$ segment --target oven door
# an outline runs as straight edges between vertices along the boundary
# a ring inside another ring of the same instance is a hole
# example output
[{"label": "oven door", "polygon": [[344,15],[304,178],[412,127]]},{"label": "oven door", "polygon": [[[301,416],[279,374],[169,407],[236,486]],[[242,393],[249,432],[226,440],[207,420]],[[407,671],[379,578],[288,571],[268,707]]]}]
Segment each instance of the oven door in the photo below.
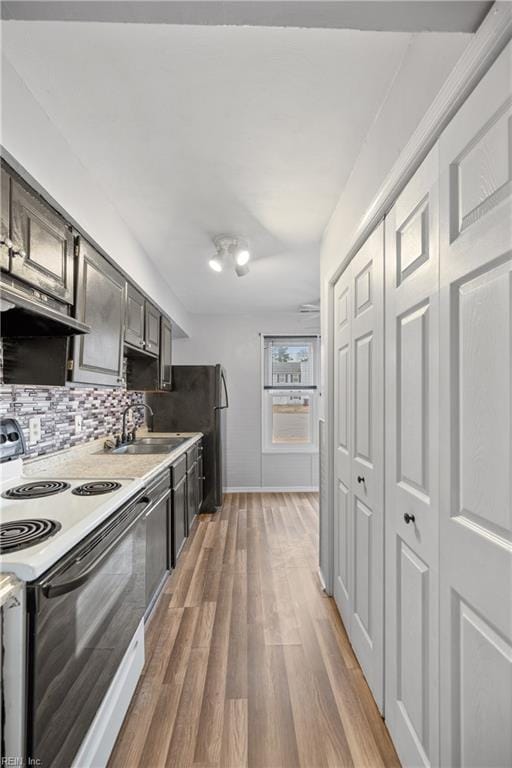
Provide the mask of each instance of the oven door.
[{"label": "oven door", "polygon": [[133,501],[114,515],[38,581],[28,586],[27,755],[44,768],[69,768],[111,683],[145,610],[145,511],[149,501],[145,496]]}]

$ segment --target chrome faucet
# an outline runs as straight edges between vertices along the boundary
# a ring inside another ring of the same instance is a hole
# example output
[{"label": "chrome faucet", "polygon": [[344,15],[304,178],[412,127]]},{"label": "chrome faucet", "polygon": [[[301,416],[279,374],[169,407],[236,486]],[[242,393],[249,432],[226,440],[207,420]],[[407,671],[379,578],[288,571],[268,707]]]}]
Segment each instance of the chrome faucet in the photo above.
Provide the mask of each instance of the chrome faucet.
[{"label": "chrome faucet", "polygon": [[[128,412],[133,409],[143,408],[147,409],[149,413],[151,418],[150,423],[148,423],[148,431],[153,433],[153,424],[154,414],[152,408],[148,405],[144,403],[135,403],[127,406],[123,412],[122,421],[122,425],[121,444],[127,442],[128,438],[126,431],[126,420]],[[132,432],[132,436],[131,440],[135,438],[135,426]]]}]

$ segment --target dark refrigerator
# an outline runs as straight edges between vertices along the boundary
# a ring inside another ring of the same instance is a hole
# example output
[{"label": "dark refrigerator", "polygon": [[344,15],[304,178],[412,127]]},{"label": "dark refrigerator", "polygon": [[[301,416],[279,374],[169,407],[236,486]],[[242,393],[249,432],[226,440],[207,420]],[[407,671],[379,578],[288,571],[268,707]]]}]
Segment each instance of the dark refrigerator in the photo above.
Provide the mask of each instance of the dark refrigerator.
[{"label": "dark refrigerator", "polygon": [[222,506],[223,496],[223,460],[225,425],[225,412],[229,405],[225,371],[220,364],[208,365],[172,366],[172,391],[164,393],[151,392],[146,394],[146,402],[154,411],[154,431],[179,432],[190,432],[199,431],[203,433],[204,497],[202,512],[213,512]]}]

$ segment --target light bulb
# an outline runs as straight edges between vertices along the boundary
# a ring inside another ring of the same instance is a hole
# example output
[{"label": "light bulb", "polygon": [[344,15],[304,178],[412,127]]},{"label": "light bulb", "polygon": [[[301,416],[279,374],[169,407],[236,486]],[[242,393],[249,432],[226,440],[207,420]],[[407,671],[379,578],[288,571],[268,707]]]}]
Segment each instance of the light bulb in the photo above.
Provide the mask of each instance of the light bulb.
[{"label": "light bulb", "polygon": [[214,257],[209,261],[209,265],[211,269],[217,272],[221,272],[223,268],[222,262],[221,261],[218,257]]},{"label": "light bulb", "polygon": [[237,265],[242,266],[246,265],[248,262],[250,258],[250,254],[248,250],[247,249],[243,249],[238,252],[236,256],[236,261]]}]

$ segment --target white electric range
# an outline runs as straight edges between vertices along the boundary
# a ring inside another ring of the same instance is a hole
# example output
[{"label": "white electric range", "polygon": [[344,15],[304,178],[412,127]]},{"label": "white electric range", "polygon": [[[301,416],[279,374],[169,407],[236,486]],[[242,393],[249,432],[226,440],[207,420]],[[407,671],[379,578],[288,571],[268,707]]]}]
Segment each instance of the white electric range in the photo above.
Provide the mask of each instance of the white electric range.
[{"label": "white electric range", "polygon": [[84,479],[23,477],[23,441],[20,426],[13,418],[0,419],[0,571],[13,574],[20,580],[18,589],[1,608],[4,681],[3,693],[7,716],[4,731],[5,755],[16,764],[35,764],[81,768],[92,765],[105,766],[144,664],[145,559],[146,555],[145,520],[153,502],[139,479]]},{"label": "white electric range", "polygon": [[23,477],[22,459],[16,458],[1,465],[2,480],[0,487],[0,571],[12,573],[25,582],[33,581],[47,570],[138,491],[141,486],[140,480],[131,479],[104,480],[100,478],[93,480]]}]

